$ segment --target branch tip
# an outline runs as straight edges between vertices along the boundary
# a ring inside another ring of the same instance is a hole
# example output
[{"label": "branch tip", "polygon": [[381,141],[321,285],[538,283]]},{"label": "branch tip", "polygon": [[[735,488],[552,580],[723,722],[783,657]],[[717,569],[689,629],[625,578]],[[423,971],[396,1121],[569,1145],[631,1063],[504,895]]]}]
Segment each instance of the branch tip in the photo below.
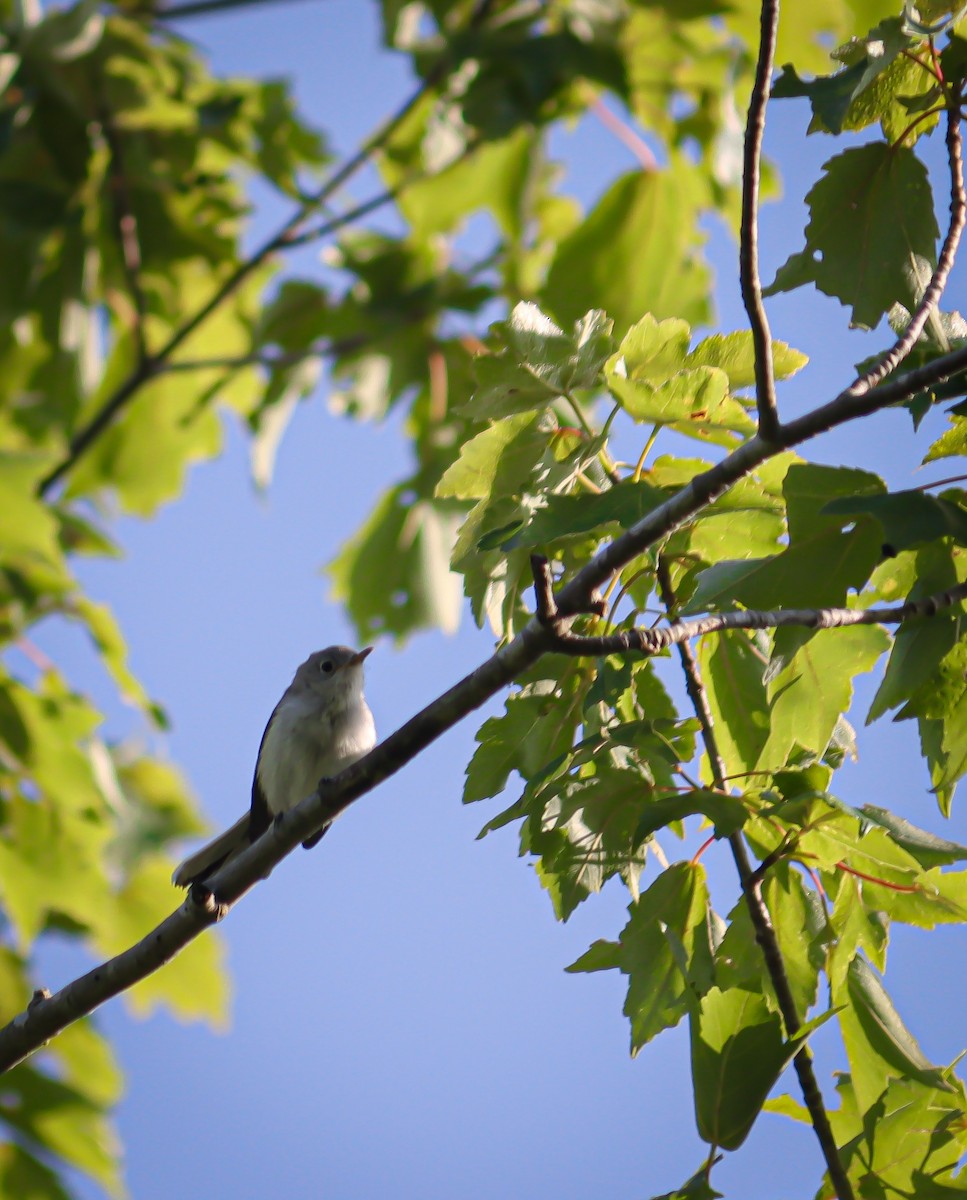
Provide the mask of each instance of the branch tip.
[{"label": "branch tip", "polygon": [[553,629],[557,625],[560,616],[553,592],[553,580],[549,563],[546,556],[539,554],[531,554],[530,561],[534,584],[537,619],[544,628]]}]

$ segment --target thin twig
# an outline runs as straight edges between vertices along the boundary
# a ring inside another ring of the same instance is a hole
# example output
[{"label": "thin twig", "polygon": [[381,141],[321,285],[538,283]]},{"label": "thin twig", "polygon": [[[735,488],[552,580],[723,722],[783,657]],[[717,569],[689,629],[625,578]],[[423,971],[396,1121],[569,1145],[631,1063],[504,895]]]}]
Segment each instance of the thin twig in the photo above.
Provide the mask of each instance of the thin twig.
[{"label": "thin twig", "polygon": [[160,364],[155,370],[155,374],[185,373],[215,369],[228,370],[240,369],[249,366],[259,366],[269,370],[275,370],[295,365],[307,359],[338,357],[375,343],[379,338],[360,334],[337,340],[324,340],[295,351],[273,352],[262,351],[233,357],[177,360]]},{"label": "thin twig", "polygon": [[[753,871],[741,832],[734,832],[728,839],[755,933],[780,1007],[788,1038],[794,1039],[802,1027],[777,936],[762,891],[762,881]],[[839,1200],[853,1200],[854,1194],[831,1129],[825,1103],[814,1071],[812,1052],[804,1042],[793,1059],[803,1097],[832,1182]],[[697,659],[687,639],[677,642],[688,694],[700,724],[714,786],[720,791],[727,792],[724,762],[718,749],[711,712]],[[666,561],[660,556],[656,567],[659,594],[669,613],[672,627],[678,625],[678,618],[673,615],[676,603]]]},{"label": "thin twig", "polygon": [[[673,645],[679,646],[696,637],[736,629],[759,630],[793,626],[820,630],[870,624],[899,624],[910,619],[933,616],[967,598],[967,582],[921,599],[891,606],[863,609],[838,608],[763,610],[741,610],[712,614],[688,620],[678,619],[666,626],[627,629],[610,635],[592,636],[574,635],[567,631],[553,597],[550,621],[538,605],[537,618],[553,634],[553,652],[575,657],[602,656],[632,652],[653,656]],[[532,556],[532,563],[539,560],[539,556]]]},{"label": "thin twig", "polygon": [[739,255],[741,292],[751,328],[755,353],[756,401],[760,435],[768,441],[776,437],[779,427],[770,326],[763,302],[758,260],[758,212],[760,195],[761,155],[765,126],[765,116],[773,68],[779,16],[779,0],[764,0],[761,7],[759,52],[745,131]]},{"label": "thin twig", "polygon": [[293,0],[187,0],[186,3],[169,5],[153,10],[148,9],[136,12],[134,16],[149,16],[156,20],[182,20],[193,17],[230,12],[235,9],[270,3],[276,4],[293,2]]},{"label": "thin twig", "polygon": [[632,153],[643,171],[655,171],[658,166],[656,156],[640,135],[608,107],[601,97],[594,94],[589,105],[591,111],[604,127],[614,134]]},{"label": "thin twig", "polygon": [[[398,189],[391,189],[305,234],[299,232],[313,212],[324,204],[381,149],[425,95],[437,85],[452,65],[451,55],[443,54],[411,95],[314,194],[304,200],[286,222],[245,260],[215,290],[207,302],[182,324],[159,351],[138,365],[105,402],[87,425],[78,430],[71,440],[65,458],[39,483],[38,494],[43,499],[113,421],[155,371],[253,272],[275,252],[325,235],[394,198]],[[494,0],[479,0],[468,26],[473,28],[486,18]]]}]

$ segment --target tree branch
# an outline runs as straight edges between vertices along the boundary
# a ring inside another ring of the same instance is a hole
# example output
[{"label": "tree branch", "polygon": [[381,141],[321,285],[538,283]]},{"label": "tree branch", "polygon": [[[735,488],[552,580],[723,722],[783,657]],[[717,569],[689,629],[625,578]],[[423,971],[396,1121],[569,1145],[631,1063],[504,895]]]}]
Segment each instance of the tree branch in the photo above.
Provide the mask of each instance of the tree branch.
[{"label": "tree branch", "polygon": [[209,370],[235,370],[250,366],[259,366],[271,371],[292,366],[311,358],[337,357],[377,343],[379,339],[378,335],[370,336],[359,334],[336,340],[322,340],[296,351],[286,351],[273,352],[263,351],[231,357],[178,360],[158,365],[155,374],[186,373]]},{"label": "tree branch", "polygon": [[[802,1027],[776,933],[762,893],[762,878],[752,870],[742,832],[734,832],[728,839],[755,933],[780,1007],[788,1038],[793,1039]],[[829,1121],[824,1100],[814,1071],[811,1051],[805,1041],[793,1059],[803,1097],[832,1182],[839,1200],[854,1200],[853,1189],[843,1165]],[[721,792],[728,792],[725,767],[717,746],[711,712],[697,659],[687,638],[677,642],[689,697],[700,723],[714,785]],[[657,573],[659,595],[670,615],[675,609],[675,598],[666,563],[659,557]],[[672,629],[679,624],[678,618],[671,617]]]},{"label": "tree branch", "polygon": [[[560,616],[552,595],[538,600],[537,618],[547,628],[553,639],[552,652],[575,657],[595,657],[632,652],[653,656],[673,645],[680,647],[696,637],[736,629],[759,630],[795,626],[820,630],[859,625],[896,624],[918,617],[929,617],[967,598],[967,582],[922,599],[895,605],[864,609],[828,608],[817,609],[741,610],[712,614],[688,620],[677,618],[667,626],[628,629],[611,635],[585,636],[571,634]],[[532,555],[536,589],[546,590],[542,566],[548,560]]]},{"label": "tree branch", "polygon": [[760,192],[761,152],[765,128],[765,115],[773,67],[779,16],[779,0],[764,0],[761,7],[759,52],[745,131],[739,255],[741,293],[752,331],[755,356],[756,401],[760,434],[767,442],[777,436],[779,425],[770,329],[762,297],[758,260],[758,213]]},{"label": "tree branch", "polygon": [[[300,230],[309,217],[358,172],[389,139],[424,96],[440,82],[451,66],[452,55],[443,54],[410,96],[314,194],[305,200],[282,226],[231,273],[204,304],[175,331],[164,346],[149,358],[142,361],[118,387],[86,425],[81,427],[72,438],[66,456],[40,483],[37,494],[44,499],[112,422],[163,362],[265,261],[276,252],[323,236],[393,199],[404,184],[389,190],[320,226],[310,234],[301,234]],[[474,29],[488,14],[494,0],[479,0],[467,26]]]},{"label": "tree branch", "polygon": [[138,12],[135,16],[148,16],[156,20],[182,20],[193,17],[229,12],[235,9],[252,7],[258,4],[273,3],[277,5],[294,2],[294,0],[187,0],[187,2]]}]

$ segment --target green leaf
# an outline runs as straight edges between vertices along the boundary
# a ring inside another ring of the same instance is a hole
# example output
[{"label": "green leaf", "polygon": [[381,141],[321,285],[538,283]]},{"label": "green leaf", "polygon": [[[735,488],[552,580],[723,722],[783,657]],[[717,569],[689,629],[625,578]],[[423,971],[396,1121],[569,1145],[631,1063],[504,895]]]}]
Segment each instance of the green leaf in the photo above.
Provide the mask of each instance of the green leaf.
[{"label": "green leaf", "polygon": [[80,1019],[58,1035],[48,1052],[57,1062],[64,1081],[98,1105],[107,1108],[117,1103],[123,1093],[123,1076],[108,1042],[89,1019]]},{"label": "green leaf", "polygon": [[596,533],[603,537],[608,533],[608,526],[618,525],[624,530],[637,522],[665,500],[665,493],[647,483],[628,479],[622,480],[599,493],[552,493],[545,495],[542,507],[533,510],[527,523],[516,529],[500,543],[504,549],[545,546],[564,538]]},{"label": "green leaf", "polygon": [[214,456],[221,449],[222,435],[217,414],[197,388],[187,388],[181,374],[147,382],[139,391],[138,404],[127,409],[92,445],[91,449],[81,458],[69,477],[68,494],[73,497],[84,496],[107,488],[116,491],[126,511],[142,516],[151,515],[160,504],[175,497],[183,486],[185,468],[190,462]]},{"label": "green leaf", "polygon": [[[790,656],[784,667],[769,682],[770,722],[769,736],[760,753],[756,769],[773,770],[786,766],[794,746],[821,756],[826,751],[840,715],[848,711],[851,702],[854,676],[870,670],[890,645],[889,634],[876,626],[854,626],[844,628],[818,631]],[[777,633],[774,653],[781,654],[786,629]]]},{"label": "green leaf", "polygon": [[58,538],[58,525],[54,516],[36,496],[37,486],[53,464],[51,458],[45,455],[4,452],[0,452],[0,545],[5,560],[36,556],[50,562],[59,563],[61,554]]},{"label": "green leaf", "polygon": [[516,491],[528,478],[547,447],[548,433],[542,429],[538,416],[532,413],[523,413],[500,420],[462,445],[459,457],[445,472],[436,488],[436,497],[466,500],[478,500]]},{"label": "green leaf", "polygon": [[781,1016],[770,1009],[762,995],[736,988],[725,991],[713,986],[702,998],[690,1017],[692,1074],[699,1135],[711,1145],[734,1151],[744,1142],[770,1091],[794,1051],[783,1040]]},{"label": "green leaf", "polygon": [[718,368],[699,367],[691,370],[683,370],[657,388],[646,383],[624,379],[619,375],[609,375],[609,388],[625,409],[636,421],[671,426],[685,435],[699,436],[711,428],[747,432],[754,428],[754,423],[743,405],[729,395],[727,374]]},{"label": "green leaf", "polygon": [[[755,382],[755,352],[751,330],[742,330],[725,335],[714,334],[702,340],[689,352],[683,365],[687,370],[705,366],[721,369],[727,374],[730,388],[735,389],[754,386]],[[774,371],[777,379],[785,379],[798,372],[808,361],[807,356],[780,341],[774,340],[771,344]]]},{"label": "green leaf", "polygon": [[875,143],[847,150],[824,164],[824,175],[807,196],[810,211],[805,249],[790,258],[763,294],[772,295],[812,282],[823,292],[852,307],[851,325],[873,329],[897,302],[911,311],[916,307],[935,260],[935,246],[938,232],[926,170],[908,149]]},{"label": "green leaf", "polygon": [[661,317],[674,315],[696,324],[710,320],[710,275],[697,247],[692,219],[701,198],[696,169],[679,161],[668,169],[641,171],[626,175],[611,185],[582,224],[560,244],[548,274],[542,300],[563,324],[575,320],[591,306],[608,312],[619,331],[627,329],[646,311]]},{"label": "green leaf", "polygon": [[608,363],[608,376],[624,377],[632,381],[647,383],[657,387],[669,381],[684,368],[688,358],[691,333],[689,323],[677,317],[659,321],[647,312],[628,331],[620,343],[618,351]]},{"label": "green leaf", "polygon": [[[947,457],[962,457],[967,455],[967,419],[957,416],[950,416],[951,427],[932,443],[923,459],[923,463],[940,460]],[[961,394],[965,389],[964,377],[957,375],[958,385],[957,395]]]},{"label": "green leaf", "polygon": [[652,1198],[652,1200],[719,1200],[724,1195],[713,1189],[709,1181],[709,1165],[705,1164],[687,1181],[680,1187],[673,1191]]},{"label": "green leaf", "polygon": [[265,395],[258,408],[250,418],[253,434],[250,455],[252,478],[256,488],[267,489],[273,477],[277,453],[283,436],[299,403],[313,391],[321,375],[321,364],[318,359],[309,357],[289,367],[274,369]]},{"label": "green leaf", "polygon": [[491,327],[492,340],[501,348],[495,355],[479,355],[474,363],[478,384],[471,399],[462,409],[477,420],[507,416],[517,413],[544,409],[556,396],[595,386],[605,362],[613,350],[611,335],[612,323],[602,311],[590,311],[576,321],[572,335],[566,335],[533,304],[521,302],[514,307],[509,321],[497,323]]},{"label": "green leaf", "polygon": [[96,0],[82,0],[71,8],[52,11],[41,21],[33,25],[28,25],[24,31],[21,48],[25,58],[65,63],[72,62],[92,52],[101,40],[105,25],[105,18]]},{"label": "green leaf", "polygon": [[843,520],[825,511],[828,503],[835,495],[874,494],[885,490],[881,479],[865,471],[794,463],[788,468],[782,484],[788,512],[789,548],[770,558],[716,563],[699,574],[696,589],[685,609],[689,612],[728,607],[737,602],[749,608],[812,607],[843,606],[850,591],[863,588],[881,555],[882,545],[878,526],[871,521],[858,521],[852,529],[842,530]]},{"label": "green leaf", "polygon": [[711,950],[708,927],[709,905],[704,872],[698,864],[680,863],[667,868],[629,909],[631,916],[620,937],[617,949],[611,958],[600,945],[566,969],[572,972],[602,970],[617,966],[630,980],[624,1011],[631,1021],[633,1054],[658,1033],[677,1024],[688,1009],[693,984],[682,973],[670,936],[682,951],[691,976],[707,988],[711,982]]},{"label": "green leaf", "polygon": [[931,496],[917,489],[881,495],[869,495],[858,497],[839,497],[825,506],[823,512],[846,516],[869,515],[875,518],[882,528],[885,542],[894,554],[919,544],[950,536],[960,545],[967,545],[967,510],[942,498]]},{"label": "green leaf", "polygon": [[858,1195],[921,1197],[925,1200],[953,1200],[964,1195],[964,1176],[961,1164],[967,1145],[963,1119],[967,1104],[959,1081],[955,1092],[940,1091],[913,1080],[892,1081],[881,1095],[866,1106],[849,1075],[838,1083],[842,1106],[834,1116],[834,1128],[845,1165]]},{"label": "green leaf", "polygon": [[467,768],[463,799],[465,804],[495,796],[505,788],[510,773],[516,771],[525,781],[535,778],[556,759],[571,749],[578,718],[577,701],[580,695],[567,687],[567,679],[561,679],[560,687],[530,694],[516,693],[506,698],[504,715],[487,719],[476,734],[478,746]]},{"label": "green leaf", "polygon": [[[956,679],[943,664],[959,644],[962,616],[956,607],[927,617],[905,621],[897,629],[887,670],[871,705],[867,718],[867,724],[904,701],[910,701],[905,716],[935,711],[938,698],[956,698],[957,688],[937,689],[938,677]],[[891,600],[907,599],[914,600],[951,588],[958,583],[958,554],[950,544],[932,543],[908,556],[912,579],[899,579],[897,586],[887,591],[884,598]]]},{"label": "green leaf", "polygon": [[507,138],[481,143],[472,156],[458,160],[424,179],[417,178],[404,189],[398,201],[399,206],[414,233],[422,237],[451,232],[467,223],[469,213],[481,208],[489,210],[508,237],[518,239],[522,232],[522,217],[526,209],[527,190],[532,182],[532,165],[536,139],[534,129],[520,128]]},{"label": "green leaf", "polygon": [[766,687],[763,680],[765,665],[762,655],[751,638],[743,632],[728,631],[719,637],[704,639],[698,645],[699,662],[706,685],[716,733],[716,740],[719,752],[730,776],[749,771],[753,768],[769,735]]},{"label": "green leaf", "polygon": [[102,786],[109,793],[117,824],[111,848],[111,857],[127,874],[148,856],[167,852],[173,840],[202,834],[206,828],[198,815],[195,799],[179,771],[170,763],[146,756],[134,746],[121,744],[108,749],[98,744],[98,752],[94,754],[98,776]]},{"label": "green leaf", "polygon": [[41,1162],[22,1147],[10,1142],[0,1143],[0,1194],[24,1200],[72,1200],[55,1172]]},{"label": "green leaf", "polygon": [[[826,950],[832,934],[819,894],[805,885],[801,874],[787,862],[779,862],[767,873],[763,886],[763,898],[770,915],[785,967],[785,971],[798,1012],[806,1014],[816,1002],[820,971],[826,966]],[[715,980],[724,991],[737,987],[762,993],[768,1000],[773,1011],[780,1011],[773,984],[753,927],[745,898],[739,900],[730,914],[728,926],[715,952]]]},{"label": "green leaf", "polygon": [[539,856],[536,868],[540,881],[551,897],[558,919],[566,921],[579,904],[602,888],[611,877],[621,874],[634,895],[647,852],[637,835],[637,825],[648,781],[635,769],[610,769],[602,762],[596,775],[575,777],[570,773],[535,789],[532,814],[521,830],[521,849]]},{"label": "green leaf", "polygon": [[119,1151],[115,1133],[100,1107],[75,1088],[40,1073],[30,1065],[22,1064],[4,1074],[4,1094],[0,1099],[0,1118],[11,1127],[33,1148],[38,1148],[91,1177],[112,1196],[119,1197],[123,1194],[118,1165]]},{"label": "green leaf", "polygon": [[801,80],[792,66],[785,65],[771,92],[775,98],[808,96],[815,116],[811,130],[817,128],[837,134],[846,129],[862,129],[874,121],[882,120],[887,139],[893,140],[903,129],[892,131],[895,110],[909,114],[898,102],[898,98],[928,91],[934,84],[932,77],[922,66],[900,55],[915,42],[907,33],[899,16],[880,22],[866,37],[852,39],[835,52],[835,57],[848,65],[836,74],[809,81]]},{"label": "green leaf", "polygon": [[[916,1040],[903,1023],[879,978],[861,956],[857,956],[851,961],[847,977],[847,987],[850,1004],[839,1016],[850,1057],[854,1084],[858,1084],[857,1069],[859,1056],[864,1055],[873,1071],[869,1076],[869,1082],[859,1100],[864,1107],[873,1102],[891,1078],[915,1080],[923,1085],[942,1091],[954,1091],[939,1068],[932,1065],[924,1056]],[[880,1064],[874,1069],[874,1061]]]},{"label": "green leaf", "polygon": [[702,814],[715,826],[716,837],[727,837],[742,827],[748,815],[740,799],[706,789],[695,789],[680,795],[652,799],[643,806],[643,814],[636,830],[636,840],[643,840],[663,827],[692,815]]},{"label": "green leaf", "polygon": [[967,847],[939,836],[915,826],[904,818],[886,809],[866,803],[860,810],[866,818],[886,828],[894,840],[923,866],[928,868],[967,860]]},{"label": "green leaf", "polygon": [[367,520],[327,567],[334,599],[345,604],[361,641],[368,642],[380,634],[389,634],[400,640],[421,628],[435,627],[451,633],[457,628],[464,605],[460,578],[450,570],[450,559],[460,518],[452,505],[435,503],[421,497],[428,484],[418,477],[388,489]]},{"label": "green leaf", "polygon": [[82,620],[97,648],[105,665],[125,699],[157,718],[161,710],[151,702],[143,686],[129,669],[127,647],[120,629],[108,606],[91,601],[82,595],[72,599],[71,610]]}]

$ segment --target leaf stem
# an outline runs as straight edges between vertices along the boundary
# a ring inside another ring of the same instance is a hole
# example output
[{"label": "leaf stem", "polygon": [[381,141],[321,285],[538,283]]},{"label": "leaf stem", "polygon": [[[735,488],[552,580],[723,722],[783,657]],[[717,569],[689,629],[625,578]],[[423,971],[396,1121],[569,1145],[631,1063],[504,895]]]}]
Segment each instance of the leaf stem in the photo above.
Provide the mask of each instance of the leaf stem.
[{"label": "leaf stem", "polygon": [[632,477],[635,482],[639,482],[643,471],[645,462],[663,426],[657,423],[653,427],[639,456]]}]

